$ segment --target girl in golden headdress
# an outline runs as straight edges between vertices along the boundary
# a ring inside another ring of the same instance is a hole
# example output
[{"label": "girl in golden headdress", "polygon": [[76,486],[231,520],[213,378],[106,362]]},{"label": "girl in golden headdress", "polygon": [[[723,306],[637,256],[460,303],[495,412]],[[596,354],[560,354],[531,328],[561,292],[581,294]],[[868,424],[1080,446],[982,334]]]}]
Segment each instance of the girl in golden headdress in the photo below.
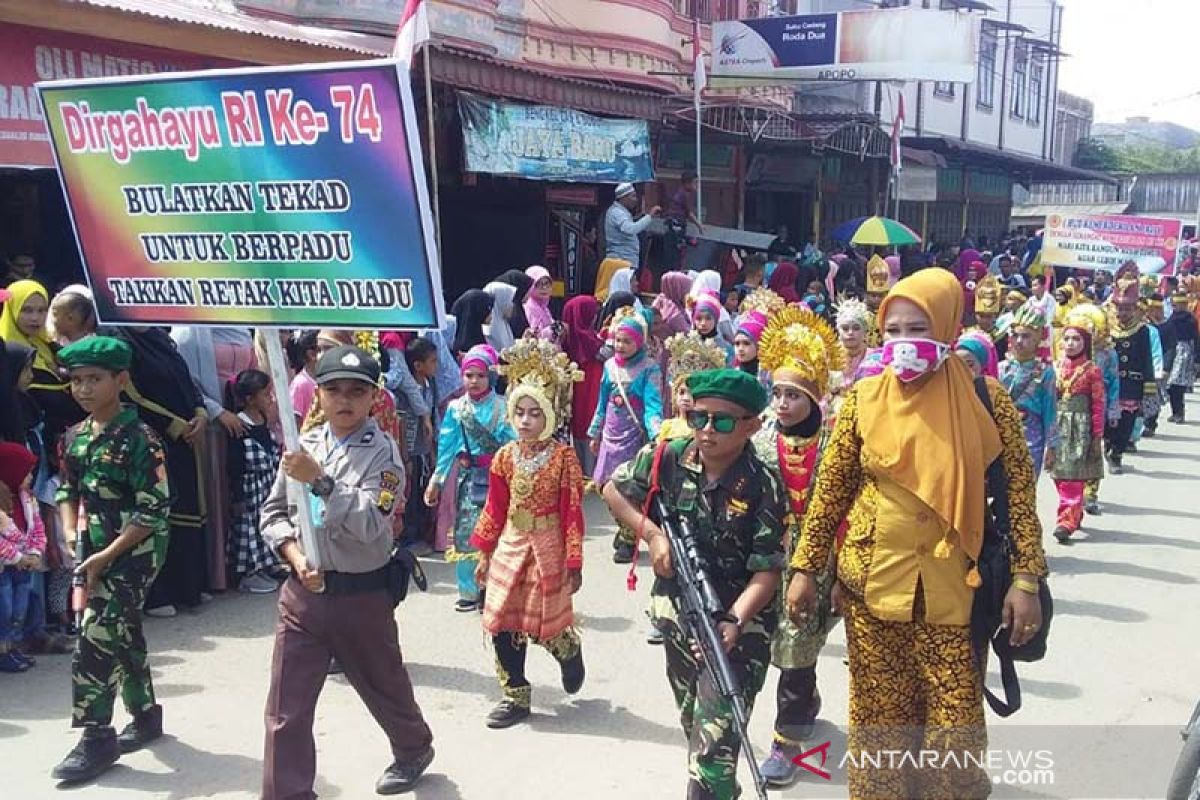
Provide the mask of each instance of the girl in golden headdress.
[{"label": "girl in golden headdress", "polygon": [[882,304],[878,317],[884,338],[884,372],[861,380],[846,397],[821,465],[791,567],[796,571],[787,594],[788,615],[803,626],[819,612],[818,575],[827,567],[839,522],[849,514],[849,529],[836,561],[850,660],[849,752],[899,751],[906,756],[880,768],[849,764],[850,798],[985,797],[992,782],[981,768],[928,769],[925,752],[980,755],[986,744],[981,669],[973,650],[970,617],[979,575],[974,563],[981,553],[986,500],[985,470],[997,456],[1007,472],[1011,523],[1013,585],[1004,602],[1011,644],[1029,642],[1041,624],[1037,579],[1047,573],[1035,503],[1035,481],[1017,410],[1001,385],[985,378],[994,416],[981,403],[968,367],[948,351],[960,325],[963,297],[959,281],[946,270],[923,270],[899,282]]},{"label": "girl in golden headdress", "polygon": [[[833,373],[846,368],[846,354],[832,327],[808,308],[790,307],[773,315],[762,335],[759,350],[760,364],[772,380],[772,420],[753,439],[756,451],[763,463],[778,474],[788,496],[786,547],[789,559],[800,541],[800,527],[807,508],[809,493],[820,459],[824,412]],[[829,596],[833,581],[833,558],[817,573],[819,612],[803,624],[796,625],[783,614],[771,640],[771,663],[780,670],[773,743],[769,755],[760,768],[764,777],[771,785],[782,786],[793,783],[800,769],[792,760],[803,751],[803,742],[811,737],[822,702],[815,680],[818,655],[836,618],[830,612]]]},{"label": "girl in golden headdress", "polygon": [[518,439],[501,447],[491,462],[486,503],[469,542],[480,554],[475,578],[484,595],[483,628],[492,640],[503,698],[487,718],[488,728],[507,728],[530,716],[531,687],[525,676],[526,651],[530,642],[543,646],[560,664],[563,688],[569,695],[579,691],[585,677],[580,638],[574,624],[572,596],[582,584],[582,550],[584,530],[582,471],[572,446],[558,441],[554,433],[569,422],[572,384],[583,377],[576,366],[549,342],[526,338],[504,352],[501,371],[509,380],[507,414]]}]

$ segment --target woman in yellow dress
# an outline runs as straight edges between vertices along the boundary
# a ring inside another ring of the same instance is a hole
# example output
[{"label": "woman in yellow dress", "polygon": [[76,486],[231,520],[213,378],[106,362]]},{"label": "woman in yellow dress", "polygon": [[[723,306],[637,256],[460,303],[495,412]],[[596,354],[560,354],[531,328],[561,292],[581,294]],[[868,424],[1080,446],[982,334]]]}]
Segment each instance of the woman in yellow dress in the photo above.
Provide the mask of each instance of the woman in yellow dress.
[{"label": "woman in yellow dress", "polygon": [[[1018,411],[999,382],[985,378],[994,416],[979,401],[969,368],[948,349],[958,331],[963,302],[960,284],[949,271],[929,268],[897,283],[877,312],[884,341],[884,372],[859,381],[847,394],[825,454],[791,567],[796,571],[787,594],[788,614],[800,624],[817,613],[816,575],[827,563],[839,522],[848,517],[850,527],[837,559],[850,662],[849,797],[854,798],[975,798],[988,796],[991,784],[986,772],[963,761],[967,752],[979,758],[986,747],[981,670],[972,649],[970,622],[973,598],[981,579],[975,565],[982,545],[986,503],[985,474],[988,464],[999,457],[1009,477],[1013,585],[1005,600],[1004,617],[1014,646],[1028,642],[1042,624],[1036,581],[1047,573],[1035,505],[1035,481]],[[948,755],[931,768],[925,751]],[[910,754],[910,758],[889,758],[885,750]]]}]

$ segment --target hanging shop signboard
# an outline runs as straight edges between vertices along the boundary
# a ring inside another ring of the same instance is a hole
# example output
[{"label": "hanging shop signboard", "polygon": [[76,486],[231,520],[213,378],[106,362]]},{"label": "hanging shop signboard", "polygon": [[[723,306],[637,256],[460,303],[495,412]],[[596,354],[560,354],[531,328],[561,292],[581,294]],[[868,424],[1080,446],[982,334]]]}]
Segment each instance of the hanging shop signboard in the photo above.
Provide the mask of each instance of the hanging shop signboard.
[{"label": "hanging shop signboard", "polygon": [[529,179],[596,183],[645,182],[654,180],[648,124],[645,120],[599,118],[573,109],[509,103],[466,92],[458,92],[458,104],[462,125],[467,171],[514,176]]}]

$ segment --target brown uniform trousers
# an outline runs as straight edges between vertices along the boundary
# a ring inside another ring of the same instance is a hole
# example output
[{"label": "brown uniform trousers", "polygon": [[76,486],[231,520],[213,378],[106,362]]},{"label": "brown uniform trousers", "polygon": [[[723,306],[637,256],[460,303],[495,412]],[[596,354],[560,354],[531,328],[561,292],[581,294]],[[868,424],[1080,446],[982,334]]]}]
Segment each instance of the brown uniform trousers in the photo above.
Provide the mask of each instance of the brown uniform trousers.
[{"label": "brown uniform trousers", "polygon": [[346,677],[388,737],[395,760],[405,762],[414,760],[430,746],[433,737],[415,700],[412,685],[403,662],[391,599],[386,589],[350,594],[311,593],[293,577],[282,585],[272,665],[272,681],[266,709],[266,737],[262,797],[266,800],[309,800],[314,797],[315,749],[313,726],[317,701],[327,675],[331,656],[337,656]]}]

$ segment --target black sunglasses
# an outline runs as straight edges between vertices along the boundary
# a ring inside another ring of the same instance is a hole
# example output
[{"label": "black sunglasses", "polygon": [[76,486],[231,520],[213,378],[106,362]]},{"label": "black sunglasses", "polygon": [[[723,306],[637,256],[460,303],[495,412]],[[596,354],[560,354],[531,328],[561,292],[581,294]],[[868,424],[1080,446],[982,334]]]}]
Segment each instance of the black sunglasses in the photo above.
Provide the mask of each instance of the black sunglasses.
[{"label": "black sunglasses", "polygon": [[753,419],[753,416],[739,416],[718,412],[713,413],[702,411],[690,411],[686,416],[687,425],[691,430],[698,431],[704,430],[711,424],[714,431],[723,434],[728,434],[734,431],[738,422]]}]

